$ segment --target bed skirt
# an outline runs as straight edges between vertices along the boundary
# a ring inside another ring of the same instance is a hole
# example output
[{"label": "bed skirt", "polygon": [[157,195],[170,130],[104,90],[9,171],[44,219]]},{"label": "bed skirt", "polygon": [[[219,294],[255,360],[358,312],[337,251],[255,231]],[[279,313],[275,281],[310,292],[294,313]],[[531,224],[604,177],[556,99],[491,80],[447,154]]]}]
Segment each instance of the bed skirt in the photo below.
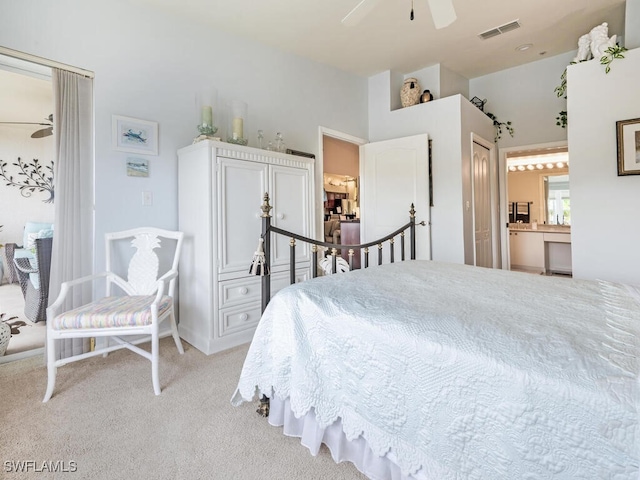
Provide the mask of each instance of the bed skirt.
[{"label": "bed skirt", "polygon": [[393,452],[388,452],[386,456],[380,457],[374,454],[363,437],[359,437],[351,441],[347,440],[342,428],[342,424],[340,419],[325,428],[320,428],[315,419],[315,414],[313,409],[306,415],[297,419],[291,410],[288,397],[285,401],[275,396],[270,399],[270,410],[268,420],[272,426],[283,427],[283,433],[288,436],[301,438],[301,444],[309,449],[311,454],[316,456],[323,442],[329,449],[333,460],[337,463],[348,461],[354,464],[358,470],[372,480],[424,480],[424,476],[420,470],[414,475],[403,475],[400,469],[393,461]]}]

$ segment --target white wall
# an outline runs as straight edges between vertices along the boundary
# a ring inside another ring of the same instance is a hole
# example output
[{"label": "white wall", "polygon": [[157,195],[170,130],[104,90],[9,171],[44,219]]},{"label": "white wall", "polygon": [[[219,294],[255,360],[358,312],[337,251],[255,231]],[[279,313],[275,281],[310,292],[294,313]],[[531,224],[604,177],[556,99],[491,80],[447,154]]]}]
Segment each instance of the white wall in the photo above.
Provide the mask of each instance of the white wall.
[{"label": "white wall", "polygon": [[511,121],[514,131],[513,139],[505,130],[499,142],[499,148],[538,144],[564,140],[568,137],[566,130],[556,125],[556,118],[560,111],[566,110],[566,99],[557,97],[553,89],[561,83],[560,78],[564,70],[575,56],[575,51],[566,53],[469,80],[469,96],[488,100],[484,107],[484,111],[493,113],[502,122]]},{"label": "white wall", "polygon": [[[51,82],[11,72],[0,70],[0,97],[1,121],[30,122],[44,122],[53,109]],[[12,242],[22,246],[24,224],[28,221],[52,223],[54,218],[54,203],[46,203],[50,196],[47,192],[23,190],[24,196],[18,186],[7,186],[8,181],[0,177],[0,225],[4,225],[0,233],[0,244]],[[44,174],[50,173],[46,167],[52,164],[54,149],[54,136],[32,139],[31,135],[34,131],[46,127],[35,125],[4,125],[0,126],[0,162],[6,163],[5,171],[19,184],[26,178],[14,164],[20,159],[30,165],[34,159],[38,159]]]},{"label": "white wall", "polygon": [[640,47],[640,0],[626,0],[625,5],[625,23],[624,46],[629,49],[634,49]]},{"label": "white wall", "polygon": [[597,279],[640,284],[640,250],[637,245],[640,234],[640,224],[637,213],[640,196],[640,176],[617,176],[617,158],[616,121],[640,117],[640,97],[637,92],[640,73],[640,48],[625,52],[625,58],[613,61],[609,75],[604,73],[604,67],[595,60],[568,67],[568,138],[571,163],[572,257],[574,276],[578,278]]},{"label": "white wall", "polygon": [[[264,129],[266,142],[281,131],[288,148],[318,153],[318,125],[360,137],[367,137],[367,83],[365,79],[240,38],[120,0],[98,2],[25,0],[20,2],[0,0],[0,45],[76,66],[95,72],[96,252],[98,270],[103,266],[103,236],[105,232],[147,224],[165,228],[177,228],[177,149],[190,143],[196,135],[195,95],[206,85],[215,86],[221,100],[240,99],[248,102],[248,118],[244,126],[251,145],[255,145],[257,129]],[[149,157],[150,176],[146,178],[127,177],[125,171],[126,153],[116,152],[111,147],[111,116],[115,114],[159,122],[159,155]],[[142,206],[141,193],[144,189],[153,192],[153,206]],[[315,172],[319,188],[322,181],[322,172]]]},{"label": "white wall", "polygon": [[469,80],[461,75],[441,65],[440,66],[440,97],[444,97],[459,94],[468,99],[473,98],[469,96]]},{"label": "white wall", "polygon": [[[463,263],[468,259],[468,246],[465,250],[465,218],[470,218],[471,211],[463,211],[463,205],[468,193],[463,192],[463,167],[465,185],[469,185],[471,145],[471,130],[489,141],[493,138],[493,123],[481,112],[460,95],[453,96],[401,109],[391,110],[387,101],[392,83],[392,74],[388,71],[369,78],[369,140],[373,142],[423,133],[427,133],[432,140],[434,206],[431,210],[432,228],[432,252],[435,260]],[[472,108],[468,110],[462,107],[463,103]],[[465,122],[462,121],[462,111],[465,111]],[[420,221],[420,213],[417,207],[417,220]]]}]

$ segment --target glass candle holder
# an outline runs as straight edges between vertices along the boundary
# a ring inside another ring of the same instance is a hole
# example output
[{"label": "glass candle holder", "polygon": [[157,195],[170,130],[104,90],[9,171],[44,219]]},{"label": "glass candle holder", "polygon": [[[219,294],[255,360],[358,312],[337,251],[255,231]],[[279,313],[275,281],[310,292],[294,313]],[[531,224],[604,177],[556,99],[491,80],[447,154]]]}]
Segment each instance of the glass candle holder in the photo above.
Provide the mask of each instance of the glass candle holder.
[{"label": "glass candle holder", "polygon": [[229,131],[227,139],[229,143],[233,143],[243,145],[247,145],[248,141],[245,137],[244,132],[244,125],[247,115],[248,108],[247,103],[239,100],[233,100],[230,105],[229,115],[230,119]]},{"label": "glass candle holder", "polygon": [[217,126],[215,125],[214,114],[217,109],[217,90],[214,88],[207,88],[198,94],[196,98],[198,121],[197,129],[200,134],[207,137],[212,137],[218,130]]}]

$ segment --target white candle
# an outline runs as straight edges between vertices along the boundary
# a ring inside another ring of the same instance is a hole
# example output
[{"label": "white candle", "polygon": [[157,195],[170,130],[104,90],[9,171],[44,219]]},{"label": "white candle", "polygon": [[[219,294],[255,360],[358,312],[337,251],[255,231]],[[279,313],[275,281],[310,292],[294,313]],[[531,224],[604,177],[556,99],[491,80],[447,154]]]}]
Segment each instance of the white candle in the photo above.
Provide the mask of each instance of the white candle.
[{"label": "white candle", "polygon": [[237,117],[233,119],[232,124],[232,136],[234,140],[242,139],[243,137],[243,119],[241,118],[237,118]]},{"label": "white candle", "polygon": [[211,126],[213,125],[212,120],[212,107],[210,106],[204,106],[203,105],[201,114],[202,116],[202,124]]}]

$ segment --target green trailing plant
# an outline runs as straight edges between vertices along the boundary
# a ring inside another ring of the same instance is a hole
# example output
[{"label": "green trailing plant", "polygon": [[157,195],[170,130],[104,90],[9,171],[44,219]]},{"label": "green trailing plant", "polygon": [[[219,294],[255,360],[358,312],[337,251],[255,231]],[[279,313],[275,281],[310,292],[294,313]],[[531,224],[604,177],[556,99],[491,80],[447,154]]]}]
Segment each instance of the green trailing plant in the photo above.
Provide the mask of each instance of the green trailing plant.
[{"label": "green trailing plant", "polygon": [[23,162],[19,156],[17,162],[11,165],[18,167],[17,177],[10,175],[7,170],[7,162],[0,160],[0,176],[4,178],[7,186],[13,186],[19,188],[21,195],[25,197],[30,197],[34,191],[47,192],[50,197],[42,201],[46,203],[53,203],[54,199],[54,175],[53,171],[54,163],[52,160],[50,165],[44,166],[40,163],[38,159],[33,159],[32,163]]},{"label": "green trailing plant", "polygon": [[628,49],[617,44],[614,46],[610,47],[605,50],[605,54],[600,59],[600,63],[605,66],[605,73],[608,74],[611,68],[611,64],[615,58],[616,59],[625,58],[623,54]]},{"label": "green trailing plant", "polygon": [[557,117],[556,118],[556,125],[563,127],[561,128],[566,128],[567,126],[567,111],[561,111]]},{"label": "green trailing plant", "polygon": [[496,132],[495,137],[496,144],[501,137],[502,139],[503,128],[509,133],[512,138],[514,135],[514,129],[512,125],[511,121],[503,122],[499,121],[495,115],[487,111],[486,114],[493,122],[494,127]]}]

